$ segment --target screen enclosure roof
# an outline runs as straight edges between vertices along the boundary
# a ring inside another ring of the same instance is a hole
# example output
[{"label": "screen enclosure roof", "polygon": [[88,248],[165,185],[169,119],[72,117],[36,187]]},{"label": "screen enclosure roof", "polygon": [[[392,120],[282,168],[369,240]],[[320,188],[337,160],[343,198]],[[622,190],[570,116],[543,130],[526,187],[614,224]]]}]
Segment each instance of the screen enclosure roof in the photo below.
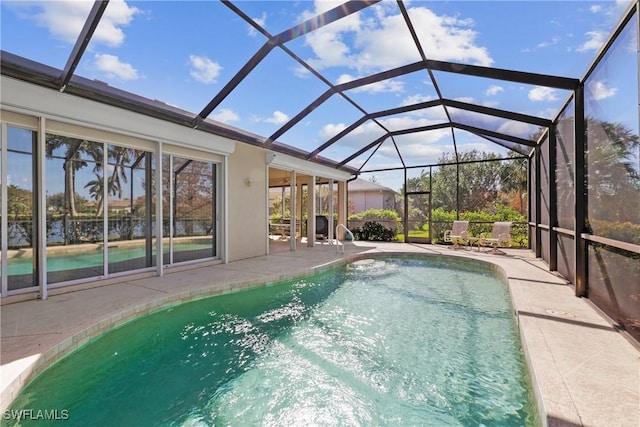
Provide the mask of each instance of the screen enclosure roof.
[{"label": "screen enclosure roof", "polygon": [[603,2],[606,12],[599,13],[594,2],[414,1],[186,1],[110,1],[86,2],[2,2],[2,74],[209,132],[354,173],[407,168],[437,164],[445,152],[453,159],[470,150],[498,152],[501,156],[529,156],[538,139],[579,87],[581,79],[630,2]]}]

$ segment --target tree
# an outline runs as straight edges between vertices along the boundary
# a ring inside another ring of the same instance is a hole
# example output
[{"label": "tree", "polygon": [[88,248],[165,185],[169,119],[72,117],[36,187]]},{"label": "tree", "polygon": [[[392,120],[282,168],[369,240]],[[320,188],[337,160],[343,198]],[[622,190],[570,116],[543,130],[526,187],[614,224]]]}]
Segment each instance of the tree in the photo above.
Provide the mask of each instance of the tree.
[{"label": "tree", "polygon": [[501,180],[500,176],[501,162],[495,159],[499,158],[497,154],[480,152],[474,150],[459,154],[459,165],[455,165],[455,155],[448,153],[443,154],[439,161],[441,165],[433,172],[431,185],[433,208],[440,207],[447,211],[464,211],[491,210],[499,199],[501,190]]},{"label": "tree", "polygon": [[638,224],[640,208],[640,138],[622,124],[601,121],[593,117],[587,117],[587,163],[588,215],[590,219],[618,222],[630,221]]},{"label": "tree", "polygon": [[102,216],[103,208],[103,198],[104,180],[102,174],[96,173],[96,179],[89,181],[85,186],[85,188],[88,188],[90,195],[96,202],[96,217]]},{"label": "tree", "polygon": [[[528,163],[526,159],[513,159],[515,160],[501,162],[500,171],[500,187],[503,193],[506,194],[510,202],[509,204],[522,215],[526,215],[526,200],[528,177]],[[509,157],[515,157],[520,154],[513,151],[509,153]]]},{"label": "tree", "polygon": [[58,135],[48,134],[46,138],[46,155],[50,158],[56,158],[56,150],[62,150],[65,190],[65,200],[64,207],[65,213],[71,215],[72,217],[77,216],[78,212],[76,204],[75,179],[75,173],[88,165],[87,160],[83,158],[82,154],[85,153],[95,160],[94,168],[94,172],[100,171],[102,160],[102,144],[87,141]]}]

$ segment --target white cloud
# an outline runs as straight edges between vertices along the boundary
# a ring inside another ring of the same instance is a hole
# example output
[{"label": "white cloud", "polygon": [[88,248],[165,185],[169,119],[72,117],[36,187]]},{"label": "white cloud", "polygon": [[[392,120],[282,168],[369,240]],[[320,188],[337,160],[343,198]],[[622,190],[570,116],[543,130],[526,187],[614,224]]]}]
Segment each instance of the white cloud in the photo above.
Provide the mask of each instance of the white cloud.
[{"label": "white cloud", "polygon": [[537,128],[536,126],[526,123],[515,121],[509,121],[504,123],[498,127],[497,132],[503,133],[509,135],[518,136],[523,138],[527,138],[536,132]]},{"label": "white cloud", "polygon": [[453,99],[456,101],[463,102],[465,103],[472,104],[476,103],[475,99],[472,97],[457,97]]},{"label": "white cloud", "polygon": [[237,122],[240,118],[234,111],[230,109],[222,109],[209,117],[214,120],[224,123]]},{"label": "white cloud", "polygon": [[[395,67],[420,60],[419,54],[406,27],[401,13],[391,14],[391,9],[382,3],[371,7],[376,14],[377,19],[362,19],[360,14],[355,14],[305,35],[305,42],[314,52],[316,58],[308,59],[309,64],[318,69],[341,66],[369,73],[377,70]],[[487,49],[476,45],[475,40],[477,33],[470,28],[472,21],[456,17],[438,16],[425,7],[413,7],[408,10],[422,44],[428,56],[433,59],[454,61],[484,65],[491,65],[493,61],[490,57]],[[315,1],[315,11],[304,13],[303,20],[338,4],[333,2]],[[354,39],[353,43],[345,42]]]},{"label": "white cloud", "polygon": [[[350,147],[358,150],[368,145],[385,134],[384,130],[374,122],[368,121],[340,139],[339,143],[342,148]],[[415,128],[421,127],[443,122],[443,119],[426,115],[420,117],[409,115],[395,116],[378,120],[389,130],[395,130]],[[430,131],[414,133],[395,137],[407,142],[409,144],[415,144],[417,151],[417,147],[435,143],[441,139],[451,135],[449,128]],[[322,129],[319,134],[320,139],[324,141],[336,135],[347,127],[344,123],[326,124]]]},{"label": "white cloud", "polygon": [[[438,16],[429,9],[422,7],[415,7],[408,10],[410,16],[416,29],[420,42],[428,57],[433,59],[462,62],[486,66],[490,66],[493,62],[487,49],[476,45],[476,32],[472,29],[473,21],[469,19],[463,19],[458,17]],[[393,45],[389,46],[393,51]]]},{"label": "white cloud", "polygon": [[618,89],[616,88],[610,88],[606,86],[603,82],[599,81],[591,81],[588,86],[589,92],[591,96],[594,100],[600,100],[611,97],[615,95]]},{"label": "white cloud", "polygon": [[[266,22],[267,16],[266,12],[263,12],[260,18],[253,18],[256,23],[263,28],[267,27],[266,26]],[[248,35],[252,37],[254,37],[258,35],[258,31],[252,26],[248,26]]]},{"label": "white cloud", "polygon": [[[441,123],[446,120],[446,114],[439,114],[441,109],[437,109],[434,111],[429,111],[425,110],[423,115],[418,116],[406,115],[386,118],[380,122],[390,131],[417,128]],[[438,132],[436,131],[429,131],[428,134],[432,136],[431,132]],[[438,133],[433,133],[433,135],[438,135]],[[424,132],[421,137],[424,138]],[[425,142],[429,142],[428,138]]]},{"label": "white cloud", "polygon": [[272,116],[263,120],[265,122],[279,125],[285,123],[289,121],[289,117],[284,113],[279,111],[275,111]]},{"label": "white cloud", "polygon": [[128,6],[124,0],[117,0],[115,1],[110,1],[100,22],[92,38],[92,42],[101,41],[110,46],[119,46],[124,40],[124,33],[120,27],[130,24],[136,14],[142,13],[138,8]]},{"label": "white cloud", "polygon": [[110,54],[96,54],[94,57],[94,63],[96,67],[110,78],[115,78],[123,80],[133,80],[138,79],[138,71],[129,64],[120,61],[118,57]]},{"label": "white cloud", "polygon": [[559,36],[553,36],[550,41],[546,41],[539,43],[537,47],[540,48],[545,48],[550,46],[555,45],[559,43],[561,39]]},{"label": "white cloud", "polygon": [[588,40],[584,42],[581,46],[577,48],[577,51],[582,52],[594,50],[598,50],[604,43],[606,39],[606,33],[601,31],[593,30],[595,31],[590,31],[585,34]]},{"label": "white cloud", "polygon": [[602,6],[600,5],[593,5],[589,7],[589,11],[593,13],[597,13],[601,11],[602,10]]},{"label": "white cloud", "polygon": [[426,96],[418,94],[415,94],[404,98],[401,104],[402,106],[411,105],[419,103],[431,101],[431,100],[436,99],[432,96]]},{"label": "white cloud", "polygon": [[[35,21],[37,25],[44,27],[55,37],[70,43],[75,43],[83,27],[93,3],[86,1],[50,1],[14,2],[12,6],[25,9],[20,16]],[[142,12],[137,8],[129,6],[124,0],[112,0],[107,7],[102,18],[93,35],[91,43],[101,43],[113,47],[120,46],[124,40],[125,36],[121,27],[128,25],[133,19],[135,15]],[[37,12],[33,13],[34,7]]]},{"label": "white cloud", "polygon": [[528,99],[534,102],[549,101],[555,101],[558,99],[556,95],[555,89],[550,88],[546,87],[537,87],[530,90],[528,94]]},{"label": "white cloud", "polygon": [[209,58],[192,54],[189,58],[192,69],[191,68],[190,74],[196,81],[207,84],[216,83],[222,68],[219,64],[210,60]]},{"label": "white cloud", "polygon": [[500,86],[496,85],[492,85],[486,90],[485,94],[488,96],[492,96],[496,95],[500,92],[504,92],[504,88]]},{"label": "white cloud", "polygon": [[320,131],[320,137],[324,140],[329,139],[341,132],[348,127],[344,123],[332,124],[331,123],[324,126]]}]

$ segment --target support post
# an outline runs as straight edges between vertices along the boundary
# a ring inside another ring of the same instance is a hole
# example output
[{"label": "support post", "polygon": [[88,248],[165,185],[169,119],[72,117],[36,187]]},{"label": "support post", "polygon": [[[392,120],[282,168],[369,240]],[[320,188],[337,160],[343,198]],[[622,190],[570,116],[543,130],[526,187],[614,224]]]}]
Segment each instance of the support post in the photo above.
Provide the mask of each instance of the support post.
[{"label": "support post", "polygon": [[586,243],[581,234],[586,231],[586,213],[587,205],[586,182],[587,178],[586,155],[586,150],[587,146],[586,141],[587,135],[585,123],[584,86],[582,83],[574,92],[575,106],[575,167],[574,171],[575,181],[575,234],[574,238],[575,258],[575,292],[578,297],[588,297],[587,280],[587,253]]},{"label": "support post", "polygon": [[316,228],[316,224],[315,217],[316,213],[315,186],[315,175],[308,175],[307,196],[307,247],[315,247]]},{"label": "support post", "polygon": [[548,167],[549,173],[549,219],[549,240],[550,244],[549,251],[549,267],[550,271],[557,271],[557,250],[558,244],[557,240],[558,236],[554,228],[558,226],[558,212],[557,194],[556,171],[557,166],[556,157],[557,138],[556,137],[556,126],[552,125],[549,129],[549,151],[548,155],[549,163]]},{"label": "support post", "polygon": [[540,165],[541,161],[541,153],[542,145],[538,145],[535,150],[534,157],[535,166],[534,189],[536,196],[534,211],[535,225],[535,252],[536,258],[542,258],[542,249],[541,228],[540,229],[541,220],[541,169]]}]

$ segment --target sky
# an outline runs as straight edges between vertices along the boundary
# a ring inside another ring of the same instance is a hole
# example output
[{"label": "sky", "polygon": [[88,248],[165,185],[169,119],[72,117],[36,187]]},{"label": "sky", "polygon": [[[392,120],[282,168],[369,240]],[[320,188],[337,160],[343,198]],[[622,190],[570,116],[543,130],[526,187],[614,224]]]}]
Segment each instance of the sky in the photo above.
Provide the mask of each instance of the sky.
[{"label": "sky", "polygon": [[[85,54],[77,67],[76,74],[198,114],[265,42],[266,38],[220,1],[133,1],[111,0]],[[581,79],[631,1],[406,1],[404,2],[427,58]],[[383,1],[341,20],[293,39],[285,46],[335,85],[421,60],[395,1]],[[311,74],[283,50],[275,48],[208,117],[264,137],[268,137],[328,89],[328,85]],[[91,7],[91,1],[1,1],[1,49],[62,70]],[[552,119],[571,95],[567,91],[433,71],[443,97]],[[369,113],[437,98],[437,92],[427,72],[423,70],[345,92],[347,96]],[[310,152],[364,115],[347,100],[334,95],[277,140]],[[273,36],[341,3],[332,1],[239,1],[232,3]],[[394,137],[406,165],[435,164],[442,153],[454,152],[450,129]],[[369,120],[320,154],[338,162],[386,133],[380,126]],[[451,109],[450,114],[476,126],[527,138],[537,129],[527,124]],[[439,107],[382,118],[380,122],[391,131],[439,123],[446,119],[445,111]],[[386,140],[362,170],[400,166],[398,155],[390,139]],[[476,150],[506,153],[501,147],[464,131],[455,131],[458,151]],[[605,76],[590,87],[595,98],[616,100],[626,93],[615,79]],[[369,156],[370,150],[347,164],[359,168]],[[399,188],[396,173],[389,173],[388,187]]]}]

